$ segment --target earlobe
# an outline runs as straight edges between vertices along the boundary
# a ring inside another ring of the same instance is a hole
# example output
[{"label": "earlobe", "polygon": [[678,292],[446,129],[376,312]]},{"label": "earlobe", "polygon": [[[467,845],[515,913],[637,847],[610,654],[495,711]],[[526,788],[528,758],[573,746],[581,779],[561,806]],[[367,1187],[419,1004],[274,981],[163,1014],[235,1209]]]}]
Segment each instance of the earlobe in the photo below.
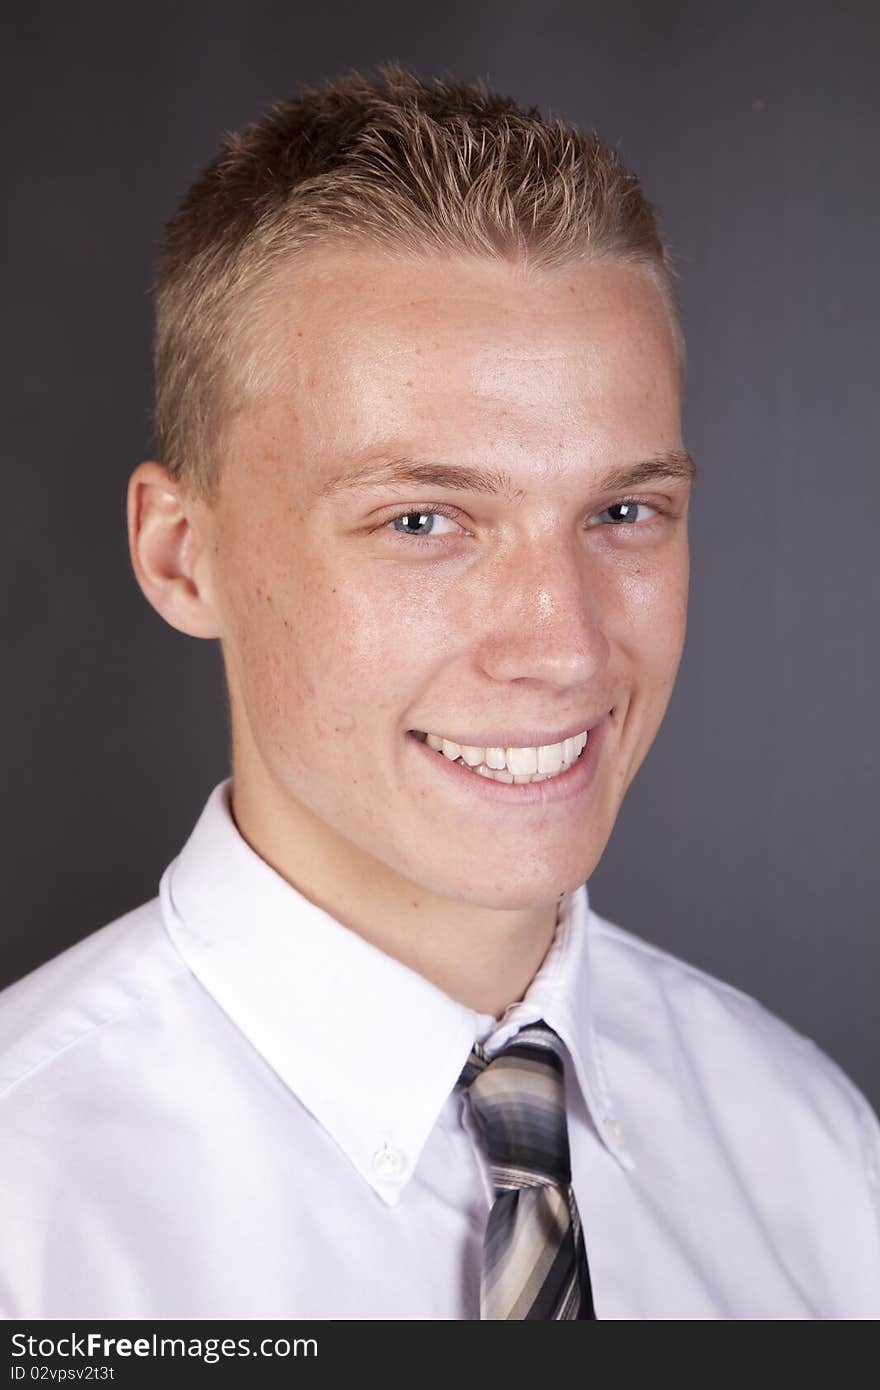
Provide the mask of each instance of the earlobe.
[{"label": "earlobe", "polygon": [[175,629],[196,637],[215,638],[221,635],[205,568],[197,564],[202,550],[202,538],[196,527],[193,504],[185,499],[178,484],[160,463],[151,461],[140,464],[130,476],[127,495],[127,519],[130,556],[139,586],[154,609]]}]

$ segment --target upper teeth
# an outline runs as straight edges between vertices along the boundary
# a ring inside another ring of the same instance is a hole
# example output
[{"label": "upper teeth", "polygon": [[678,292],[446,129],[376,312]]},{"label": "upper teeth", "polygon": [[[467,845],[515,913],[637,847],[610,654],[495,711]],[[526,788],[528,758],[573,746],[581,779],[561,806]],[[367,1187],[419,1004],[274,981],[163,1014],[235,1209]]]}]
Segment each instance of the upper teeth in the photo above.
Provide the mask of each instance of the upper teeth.
[{"label": "upper teeth", "polygon": [[451,760],[461,759],[472,768],[484,763],[488,768],[499,770],[506,769],[510,774],[519,775],[542,773],[554,774],[575,761],[587,743],[588,732],[585,731],[560,743],[529,747],[483,747],[462,745],[434,733],[427,733],[426,740],[429,745]]}]

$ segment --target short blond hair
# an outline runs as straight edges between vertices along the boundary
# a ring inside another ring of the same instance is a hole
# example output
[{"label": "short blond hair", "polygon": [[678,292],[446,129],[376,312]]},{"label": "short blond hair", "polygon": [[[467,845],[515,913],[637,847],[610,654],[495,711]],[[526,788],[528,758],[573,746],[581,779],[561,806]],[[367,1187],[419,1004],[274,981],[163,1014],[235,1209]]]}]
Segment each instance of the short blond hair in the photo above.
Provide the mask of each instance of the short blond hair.
[{"label": "short blond hair", "polygon": [[482,82],[423,80],[393,63],[372,77],[354,71],[272,107],[261,120],[226,138],[220,152],[195,182],[169,224],[156,279],[155,426],[157,455],[182,486],[210,501],[217,499],[225,420],[246,386],[259,380],[259,366],[241,349],[274,273],[310,247],[351,240],[419,257],[463,253],[554,269],[582,260],[608,257],[648,267],[668,304],[682,361],[683,347],[675,303],[671,257],[639,182],[602,139],[488,90]]}]

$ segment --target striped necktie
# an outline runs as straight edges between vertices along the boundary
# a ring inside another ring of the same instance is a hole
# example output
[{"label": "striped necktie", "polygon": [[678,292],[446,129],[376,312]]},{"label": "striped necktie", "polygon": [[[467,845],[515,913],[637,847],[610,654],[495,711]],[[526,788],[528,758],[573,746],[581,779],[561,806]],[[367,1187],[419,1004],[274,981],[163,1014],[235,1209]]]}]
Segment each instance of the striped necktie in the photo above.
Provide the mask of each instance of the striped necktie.
[{"label": "striped necktie", "polygon": [[563,1063],[558,1036],[544,1023],[525,1026],[502,1051],[489,1060],[479,1044],[475,1044],[458,1083],[468,1088],[471,1106],[485,1139],[495,1195],[484,1239],[481,1290],[481,1320],[537,1319],[568,1320],[595,1319],[584,1240],[572,1186],[565,1106]]}]

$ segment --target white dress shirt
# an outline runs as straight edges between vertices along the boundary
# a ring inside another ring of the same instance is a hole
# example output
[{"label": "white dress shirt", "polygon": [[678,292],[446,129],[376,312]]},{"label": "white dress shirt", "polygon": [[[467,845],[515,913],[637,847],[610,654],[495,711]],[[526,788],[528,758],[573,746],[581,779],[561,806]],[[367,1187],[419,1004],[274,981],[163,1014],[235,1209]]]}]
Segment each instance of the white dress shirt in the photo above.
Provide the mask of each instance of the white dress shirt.
[{"label": "white dress shirt", "polygon": [[456,1081],[476,1038],[493,1054],[526,1023],[543,1018],[564,1041],[572,1170],[599,1319],[866,1319],[880,1316],[880,1240],[877,1178],[880,1126],[863,1096],[825,1054],[750,998],[596,915],[584,887],[563,899],[557,938],[524,998],[497,1021],[463,1006],[309,902],[251,850],[231,819],[227,781],[215,788],[185,848],[163,875],[157,898],[104,927],[0,994],[0,1311],[8,1319],[176,1318],[477,1319],[482,1241],[492,1194],[479,1135]]}]

